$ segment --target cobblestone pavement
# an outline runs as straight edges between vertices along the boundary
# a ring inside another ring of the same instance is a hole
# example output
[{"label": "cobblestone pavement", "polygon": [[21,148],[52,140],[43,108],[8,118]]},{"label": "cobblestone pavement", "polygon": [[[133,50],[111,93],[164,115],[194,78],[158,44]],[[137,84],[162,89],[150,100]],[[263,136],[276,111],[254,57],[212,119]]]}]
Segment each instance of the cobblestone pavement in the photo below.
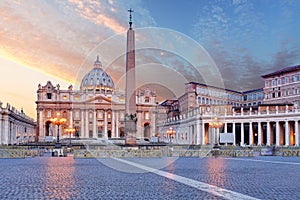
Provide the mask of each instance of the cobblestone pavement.
[{"label": "cobblestone pavement", "polygon": [[[0,159],[0,199],[225,199],[226,191],[221,191],[224,189],[259,199],[300,199],[300,157],[267,157],[245,158],[217,158],[209,157],[201,159],[197,158],[182,158],[178,159],[170,158],[145,158],[125,159],[128,161],[145,165],[154,168],[163,173],[168,172],[166,176],[157,175],[157,173],[148,172],[113,159],[74,159],[71,157],[57,158],[47,157],[41,157],[37,158],[15,159]],[[207,183],[218,188],[208,192],[182,183],[176,180],[176,175],[201,183]],[[218,194],[214,191],[219,188],[221,192]]]}]

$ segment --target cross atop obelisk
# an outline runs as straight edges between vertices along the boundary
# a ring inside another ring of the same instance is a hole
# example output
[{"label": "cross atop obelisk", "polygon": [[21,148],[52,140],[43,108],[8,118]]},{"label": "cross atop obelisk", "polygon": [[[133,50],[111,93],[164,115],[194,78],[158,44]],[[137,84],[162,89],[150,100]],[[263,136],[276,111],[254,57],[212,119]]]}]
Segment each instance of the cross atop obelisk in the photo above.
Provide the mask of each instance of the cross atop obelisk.
[{"label": "cross atop obelisk", "polygon": [[132,29],[132,12],[133,12],[135,11],[130,8],[128,11],[130,13],[129,16],[129,29]]}]

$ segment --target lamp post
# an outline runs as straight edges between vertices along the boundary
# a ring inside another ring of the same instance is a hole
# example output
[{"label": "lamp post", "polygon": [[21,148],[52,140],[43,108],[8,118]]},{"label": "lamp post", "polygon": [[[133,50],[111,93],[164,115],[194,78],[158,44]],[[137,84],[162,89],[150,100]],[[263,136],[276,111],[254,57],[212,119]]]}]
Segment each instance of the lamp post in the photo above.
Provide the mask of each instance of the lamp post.
[{"label": "lamp post", "polygon": [[215,141],[215,146],[217,146],[219,144],[217,136],[217,129],[221,128],[223,125],[223,123],[219,121],[218,117],[216,116],[215,116],[213,121],[209,122],[209,127],[214,128],[215,130],[215,139],[214,143]]},{"label": "lamp post", "polygon": [[175,132],[173,128],[171,127],[170,126],[168,131],[167,129],[167,135],[169,135],[170,139],[170,144],[172,142],[173,134],[174,136]]},{"label": "lamp post", "polygon": [[66,118],[62,118],[61,119],[60,114],[58,111],[57,116],[58,117],[52,118],[49,120],[54,124],[58,126],[57,133],[57,144],[59,144],[59,129],[60,125],[64,124],[66,122]]},{"label": "lamp post", "polygon": [[69,145],[71,148],[71,134],[75,132],[75,128],[72,128],[70,125],[70,127],[65,129],[66,133],[67,132],[69,136]]}]

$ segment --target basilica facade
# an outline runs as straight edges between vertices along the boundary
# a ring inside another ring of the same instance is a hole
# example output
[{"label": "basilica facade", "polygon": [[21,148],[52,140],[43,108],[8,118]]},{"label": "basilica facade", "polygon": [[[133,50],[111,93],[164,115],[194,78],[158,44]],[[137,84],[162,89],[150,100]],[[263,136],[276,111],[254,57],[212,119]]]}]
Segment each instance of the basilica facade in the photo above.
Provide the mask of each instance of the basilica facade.
[{"label": "basilica facade", "polygon": [[[105,72],[98,56],[91,70],[82,79],[79,90],[74,90],[72,85],[65,89],[61,89],[59,84],[53,85],[50,80],[44,85],[39,84],[37,92],[37,136],[39,141],[44,141],[47,136],[57,137],[58,133],[62,137],[69,137],[67,129],[71,127],[76,130],[71,133],[71,137],[86,138],[115,138],[124,137],[125,115],[125,92],[115,90],[114,80]],[[136,92],[137,137],[150,137],[155,135],[156,120],[155,118],[156,96],[155,92],[148,88],[140,88]],[[53,123],[53,119],[67,119],[64,123],[60,125]]]}]

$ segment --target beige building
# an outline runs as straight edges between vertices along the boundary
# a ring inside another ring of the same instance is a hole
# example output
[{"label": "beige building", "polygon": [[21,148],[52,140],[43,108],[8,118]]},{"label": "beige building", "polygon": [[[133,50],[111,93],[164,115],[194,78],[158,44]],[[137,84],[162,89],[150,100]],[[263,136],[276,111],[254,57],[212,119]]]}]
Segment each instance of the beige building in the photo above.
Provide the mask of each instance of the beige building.
[{"label": "beige building", "polygon": [[[60,137],[67,137],[67,132],[64,132],[65,128],[71,127],[75,128],[75,132],[71,137],[90,138],[113,138],[124,137],[125,93],[115,89],[113,80],[103,69],[98,57],[91,71],[82,78],[81,84],[79,90],[74,90],[71,85],[65,90],[60,88],[59,83],[55,86],[49,81],[43,86],[39,84],[37,92],[37,131],[39,141],[44,141],[46,136],[52,136],[56,137],[59,131]],[[155,114],[154,109],[156,106],[156,96],[155,92],[147,88],[143,88],[138,90],[136,94],[137,124],[137,137],[150,137],[155,135]],[[51,119],[56,117],[59,112],[59,118],[65,118],[67,122],[59,126],[51,124]]]},{"label": "beige building", "polygon": [[[265,88],[240,92],[193,82],[186,84],[185,93],[177,100],[165,101],[166,113],[170,113],[165,120],[157,123],[157,133],[162,136],[161,139],[166,141],[181,144],[212,145],[220,142],[220,133],[231,133],[233,145],[256,145],[299,146],[299,137],[300,131],[299,126],[300,118],[299,99],[300,78],[299,66],[286,68],[267,75],[262,76],[265,80]],[[170,131],[172,134],[172,141],[170,138]]]},{"label": "beige building", "polygon": [[265,85],[264,88],[264,102],[267,103],[291,103],[298,107],[300,104],[300,65],[289,67],[261,76],[264,78]]},{"label": "beige building", "polygon": [[8,103],[6,105],[4,108],[2,102],[0,102],[0,145],[10,145],[31,142],[35,141],[36,131],[36,124],[34,120],[26,115],[23,111],[24,110],[19,111]]}]

